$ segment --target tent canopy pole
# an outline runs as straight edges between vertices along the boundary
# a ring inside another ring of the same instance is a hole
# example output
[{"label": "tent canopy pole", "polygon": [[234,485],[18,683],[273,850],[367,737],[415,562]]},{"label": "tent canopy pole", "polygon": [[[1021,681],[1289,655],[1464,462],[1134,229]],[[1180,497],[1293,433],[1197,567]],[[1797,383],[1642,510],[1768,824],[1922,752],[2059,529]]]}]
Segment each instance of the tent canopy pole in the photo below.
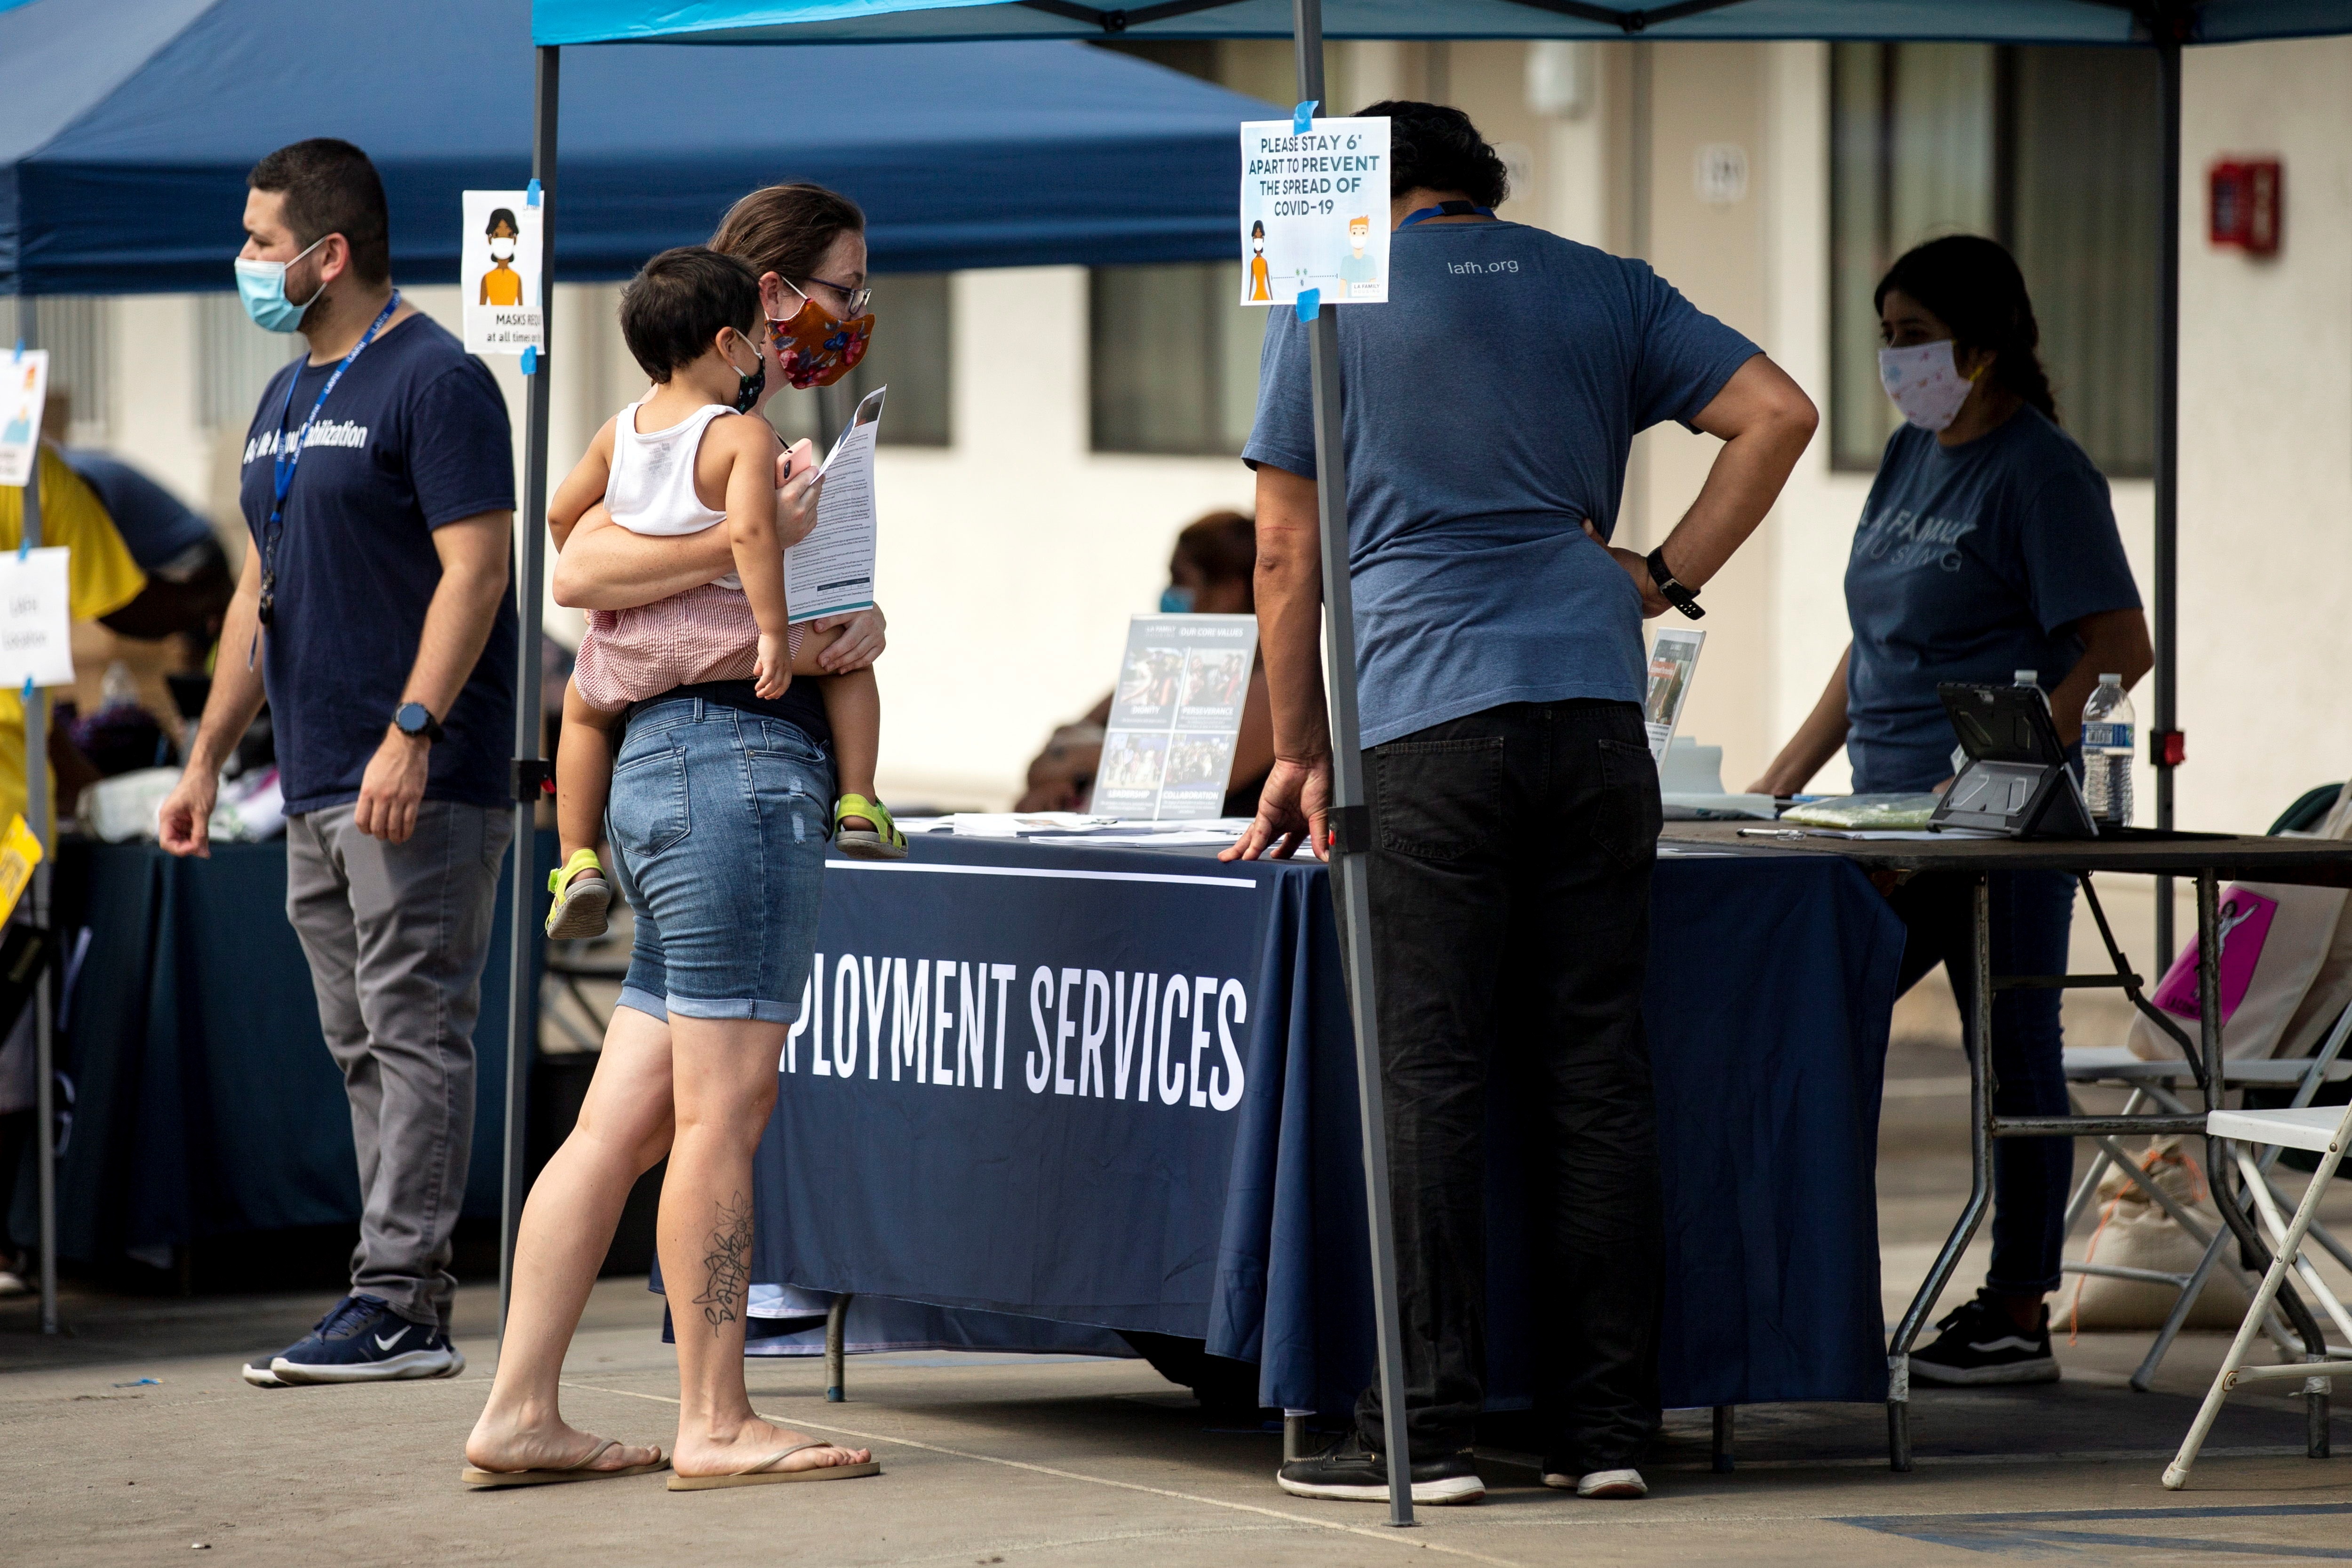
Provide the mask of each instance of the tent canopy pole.
[{"label": "tent canopy pole", "polygon": [[551,384],[560,50],[552,46],[536,47],[531,177],[539,191],[541,347],[526,378],[526,422],[522,511],[518,522],[514,576],[518,612],[513,837],[510,865],[510,936],[499,1274],[499,1328],[502,1336],[511,1294],[513,1262],[520,1215],[527,1194],[526,1152],[530,1076],[537,1046],[539,999],[534,979],[538,952],[535,819],[547,767],[541,756],[541,632]]},{"label": "tent canopy pole", "polygon": [[[1347,522],[1347,491],[1337,314],[1324,307],[1308,324],[1333,782],[1329,844],[1330,877],[1356,1043],[1362,1161],[1366,1184],[1376,1352],[1390,1483],[1390,1525],[1413,1525],[1398,1280],[1394,1251],[1368,887],[1369,815],[1361,755]],[[1293,0],[1298,100],[1321,100],[1325,95],[1321,0]]]},{"label": "tent canopy pole", "polygon": [[[2179,254],[2181,242],[2182,39],[2176,27],[2160,27],[2157,40],[2161,82],[2161,216],[2158,256],[2156,439],[2153,489],[2154,721],[2150,729],[2150,759],[2155,766],[2155,826],[2169,830],[2175,822],[2175,768],[2179,758],[2178,698],[2179,560],[2178,550],[2179,331]],[[2156,885],[2156,952],[2158,963],[2168,962],[2175,946],[2171,878],[2159,878]]]}]

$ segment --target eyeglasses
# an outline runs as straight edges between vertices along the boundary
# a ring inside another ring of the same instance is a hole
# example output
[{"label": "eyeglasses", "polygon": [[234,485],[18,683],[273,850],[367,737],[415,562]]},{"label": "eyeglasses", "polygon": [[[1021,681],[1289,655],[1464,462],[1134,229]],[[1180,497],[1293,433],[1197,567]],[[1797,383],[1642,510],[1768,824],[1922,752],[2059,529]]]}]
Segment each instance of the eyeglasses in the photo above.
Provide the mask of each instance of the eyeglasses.
[{"label": "eyeglasses", "polygon": [[[807,280],[812,285],[823,287],[841,296],[846,302],[846,308],[841,312],[843,320],[853,319],[865,313],[872,297],[870,287],[854,287],[813,277]],[[805,300],[808,296],[798,286],[788,284]]]}]

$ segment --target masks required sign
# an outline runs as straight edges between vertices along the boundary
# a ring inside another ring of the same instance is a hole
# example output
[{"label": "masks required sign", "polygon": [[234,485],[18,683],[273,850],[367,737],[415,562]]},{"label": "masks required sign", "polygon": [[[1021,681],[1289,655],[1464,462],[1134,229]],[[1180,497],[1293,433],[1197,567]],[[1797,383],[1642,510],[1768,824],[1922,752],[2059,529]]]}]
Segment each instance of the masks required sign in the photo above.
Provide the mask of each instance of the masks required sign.
[{"label": "masks required sign", "polygon": [[463,195],[463,232],[460,237],[461,274],[465,345],[469,353],[520,355],[530,347],[545,353],[540,268],[542,206],[533,205],[527,191],[464,191]]}]

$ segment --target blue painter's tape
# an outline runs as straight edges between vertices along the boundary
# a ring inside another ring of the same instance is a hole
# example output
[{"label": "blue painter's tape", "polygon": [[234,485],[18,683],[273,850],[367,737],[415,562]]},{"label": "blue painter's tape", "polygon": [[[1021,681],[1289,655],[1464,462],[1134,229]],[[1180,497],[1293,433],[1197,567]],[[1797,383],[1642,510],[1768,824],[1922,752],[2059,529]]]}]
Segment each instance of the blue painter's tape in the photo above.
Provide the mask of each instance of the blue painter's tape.
[{"label": "blue painter's tape", "polygon": [[536,345],[527,345],[520,357],[520,371],[523,375],[530,376],[534,374],[537,367],[538,353]]},{"label": "blue painter's tape", "polygon": [[534,178],[528,182],[525,192],[527,206],[537,207],[541,205],[541,184],[538,179]]},{"label": "blue painter's tape", "polygon": [[24,562],[27,557],[30,547],[29,539],[21,538],[17,552],[17,559],[19,563]]},{"label": "blue painter's tape", "polygon": [[1297,319],[1303,323],[1313,321],[1319,313],[1320,304],[1320,289],[1307,289],[1299,291],[1296,298]]},{"label": "blue painter's tape", "polygon": [[1313,112],[1318,106],[1320,100],[1306,100],[1296,104],[1293,114],[1293,126],[1295,134],[1305,134],[1310,130]]},{"label": "blue painter's tape", "polygon": [[22,700],[28,707],[36,700],[37,689],[35,679],[29,674],[25,682],[22,693]]}]

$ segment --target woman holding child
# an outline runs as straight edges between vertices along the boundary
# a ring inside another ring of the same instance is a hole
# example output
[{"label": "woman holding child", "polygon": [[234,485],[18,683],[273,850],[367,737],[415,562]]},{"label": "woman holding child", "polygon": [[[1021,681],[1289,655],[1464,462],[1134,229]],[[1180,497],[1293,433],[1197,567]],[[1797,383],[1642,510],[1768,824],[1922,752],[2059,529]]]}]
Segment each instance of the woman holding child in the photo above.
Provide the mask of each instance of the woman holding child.
[{"label": "woman holding child", "polygon": [[[568,860],[557,881],[558,919],[601,926],[606,886],[592,845],[608,772],[614,879],[636,914],[633,958],[578,1124],[536,1182],[521,1218],[507,1326],[491,1396],[466,1447],[470,1487],[619,1477],[672,1466],[671,1490],[877,1473],[868,1451],[818,1443],[758,1418],[744,1386],[743,1351],[752,1236],[751,1160],[777,1092],[775,1063],[808,973],[826,840],[838,826],[845,850],[903,854],[903,842],[870,789],[879,709],[868,667],[880,647],[879,616],[789,628],[779,554],[814,526],[818,486],[806,441],[783,453],[758,410],[774,387],[827,383],[856,363],[868,333],[863,216],[848,200],[812,185],[755,191],[731,209],[710,245],[657,256],[624,294],[623,335],[656,384],[605,427],[550,505],[558,601],[593,612],[578,688],[567,694],[558,807]],[[682,1394],[675,1448],[628,1446],[568,1426],[557,1409],[562,1359],[635,1179],[667,1157],[656,1238],[678,1353]]]}]

